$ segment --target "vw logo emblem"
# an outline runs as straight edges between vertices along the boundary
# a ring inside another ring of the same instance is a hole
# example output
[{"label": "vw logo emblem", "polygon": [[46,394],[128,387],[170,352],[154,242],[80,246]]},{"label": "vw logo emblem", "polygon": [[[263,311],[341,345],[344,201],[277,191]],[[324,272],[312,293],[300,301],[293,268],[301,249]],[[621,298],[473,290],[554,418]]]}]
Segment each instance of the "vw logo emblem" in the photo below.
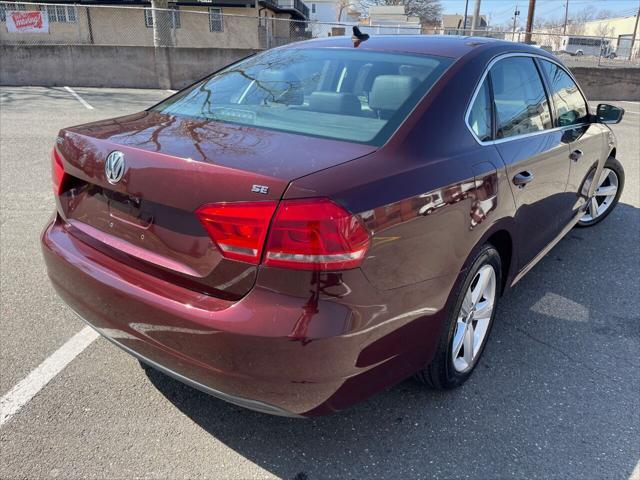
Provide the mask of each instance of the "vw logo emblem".
[{"label": "vw logo emblem", "polygon": [[110,184],[115,184],[121,180],[124,174],[125,169],[124,156],[123,152],[117,151],[112,151],[107,157],[105,163],[105,174],[107,179]]}]

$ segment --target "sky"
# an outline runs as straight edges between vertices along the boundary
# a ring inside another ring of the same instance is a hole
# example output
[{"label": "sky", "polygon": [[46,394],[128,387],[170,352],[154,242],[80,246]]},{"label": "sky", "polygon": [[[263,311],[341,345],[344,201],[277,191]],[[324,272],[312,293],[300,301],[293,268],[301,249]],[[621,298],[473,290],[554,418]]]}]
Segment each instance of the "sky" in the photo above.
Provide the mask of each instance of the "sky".
[{"label": "sky", "polygon": [[[525,26],[529,0],[481,0],[481,14],[490,16],[490,24],[498,26],[503,24],[513,18],[513,13],[517,4],[520,13],[518,25]],[[607,10],[616,15],[624,14],[632,17],[640,6],[640,0],[569,0],[569,15],[579,12],[587,8],[597,12],[601,10]],[[537,0],[535,13],[536,19],[541,18],[562,21],[564,17],[565,0]],[[445,14],[464,14],[465,0],[440,0]],[[472,15],[473,10],[476,0],[469,0],[468,15]]]}]

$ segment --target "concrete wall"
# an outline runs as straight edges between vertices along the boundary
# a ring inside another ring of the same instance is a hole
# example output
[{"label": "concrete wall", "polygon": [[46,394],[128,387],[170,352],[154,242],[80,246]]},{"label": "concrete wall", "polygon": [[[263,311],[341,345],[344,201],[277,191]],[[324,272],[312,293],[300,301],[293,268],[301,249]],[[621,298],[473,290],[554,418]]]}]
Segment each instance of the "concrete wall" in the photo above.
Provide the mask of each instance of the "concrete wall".
[{"label": "concrete wall", "polygon": [[[168,48],[76,45],[41,46],[22,46],[0,45],[0,85],[82,86],[99,86],[141,88],[180,88],[228,64],[258,51],[250,48],[237,49],[225,48]],[[640,100],[640,68],[610,68],[574,67],[572,70],[588,97],[595,100]]]},{"label": "concrete wall", "polygon": [[574,67],[571,70],[589,100],[627,100],[636,101],[640,100],[640,68],[624,67],[614,68]]},{"label": "concrete wall", "polygon": [[0,45],[0,85],[69,86],[119,87],[138,88],[181,88],[233,62],[256,52],[252,49],[210,48],[166,48],[71,45],[45,46],[22,46]]}]

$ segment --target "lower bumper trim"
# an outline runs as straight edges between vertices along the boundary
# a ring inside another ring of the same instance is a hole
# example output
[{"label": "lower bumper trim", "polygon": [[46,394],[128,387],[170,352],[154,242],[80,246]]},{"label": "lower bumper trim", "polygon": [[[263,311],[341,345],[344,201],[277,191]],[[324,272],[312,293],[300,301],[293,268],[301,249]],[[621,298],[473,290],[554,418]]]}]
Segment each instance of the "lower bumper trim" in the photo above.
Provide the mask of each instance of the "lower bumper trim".
[{"label": "lower bumper trim", "polygon": [[299,418],[304,418],[303,416],[287,411],[275,406],[262,402],[232,395],[226,393],[212,388],[193,380],[163,366],[149,359],[114,339],[105,335],[97,328],[81,316],[81,315],[74,311],[79,318],[103,337],[124,351],[128,353],[144,363],[174,379],[212,396],[236,405],[259,412],[279,416]]}]

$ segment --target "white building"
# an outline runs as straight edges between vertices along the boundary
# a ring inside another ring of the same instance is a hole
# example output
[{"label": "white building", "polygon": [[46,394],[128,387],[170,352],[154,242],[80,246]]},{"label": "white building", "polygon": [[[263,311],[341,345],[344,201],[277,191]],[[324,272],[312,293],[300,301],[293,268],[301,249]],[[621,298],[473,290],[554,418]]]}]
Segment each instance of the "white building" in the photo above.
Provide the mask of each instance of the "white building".
[{"label": "white building", "polygon": [[313,37],[321,37],[343,35],[351,35],[351,26],[357,25],[360,17],[360,12],[356,11],[346,0],[341,1],[337,0],[306,0],[309,10],[309,18],[313,23],[311,27]]},{"label": "white building", "polygon": [[368,26],[361,29],[368,34],[421,34],[421,25],[419,17],[406,14],[404,6],[399,5],[397,6],[373,6],[368,8],[369,17],[363,23]]}]

